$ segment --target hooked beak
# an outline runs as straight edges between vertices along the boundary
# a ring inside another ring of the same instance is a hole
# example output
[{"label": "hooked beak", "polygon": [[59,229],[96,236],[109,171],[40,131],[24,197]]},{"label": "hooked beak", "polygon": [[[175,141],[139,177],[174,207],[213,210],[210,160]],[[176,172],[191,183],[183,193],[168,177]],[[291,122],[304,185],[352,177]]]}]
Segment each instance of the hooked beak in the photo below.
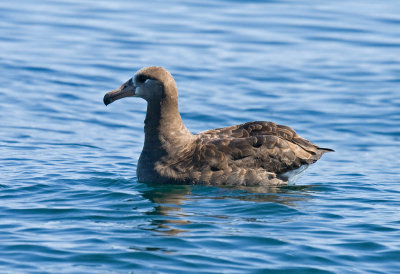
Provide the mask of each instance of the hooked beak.
[{"label": "hooked beak", "polygon": [[126,97],[135,96],[135,89],[136,87],[134,86],[132,78],[131,78],[120,87],[105,94],[104,98],[103,99],[104,104],[107,105],[119,99]]}]

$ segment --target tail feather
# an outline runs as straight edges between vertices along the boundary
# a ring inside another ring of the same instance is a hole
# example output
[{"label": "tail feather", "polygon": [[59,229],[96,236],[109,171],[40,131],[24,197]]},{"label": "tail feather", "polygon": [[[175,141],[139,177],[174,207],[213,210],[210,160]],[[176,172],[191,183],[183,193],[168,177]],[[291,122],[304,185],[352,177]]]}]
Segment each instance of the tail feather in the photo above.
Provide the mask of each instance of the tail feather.
[{"label": "tail feather", "polygon": [[333,152],[335,152],[335,150],[328,148],[324,148],[318,147],[318,150],[321,150],[322,153]]}]

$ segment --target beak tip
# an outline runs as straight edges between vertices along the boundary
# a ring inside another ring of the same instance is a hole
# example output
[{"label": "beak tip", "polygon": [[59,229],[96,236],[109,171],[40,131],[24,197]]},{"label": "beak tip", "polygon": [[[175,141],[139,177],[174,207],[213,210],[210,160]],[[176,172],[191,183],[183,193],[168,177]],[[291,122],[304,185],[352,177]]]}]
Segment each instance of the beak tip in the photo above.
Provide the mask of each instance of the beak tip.
[{"label": "beak tip", "polygon": [[104,99],[103,97],[103,102],[106,106],[119,99],[130,96],[134,96],[135,94],[135,87],[132,82],[132,79],[130,79],[120,87],[105,94]]},{"label": "beak tip", "polygon": [[106,94],[103,99],[103,103],[107,106],[108,105],[112,102],[111,97],[110,98],[109,94]]}]

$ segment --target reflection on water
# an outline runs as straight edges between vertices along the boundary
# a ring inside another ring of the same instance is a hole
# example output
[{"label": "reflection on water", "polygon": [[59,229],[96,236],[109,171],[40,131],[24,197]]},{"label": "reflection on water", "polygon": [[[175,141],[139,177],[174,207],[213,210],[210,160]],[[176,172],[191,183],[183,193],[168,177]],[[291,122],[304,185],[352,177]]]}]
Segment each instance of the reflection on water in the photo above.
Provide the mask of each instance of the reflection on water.
[{"label": "reflection on water", "polygon": [[[193,223],[189,220],[194,214],[186,211],[185,204],[191,204],[200,208],[205,204],[202,202],[210,203],[210,200],[222,200],[231,199],[234,204],[234,200],[260,203],[256,206],[262,207],[264,202],[275,205],[276,203],[295,208],[296,202],[303,201],[312,198],[308,192],[313,186],[302,186],[268,187],[216,187],[200,186],[178,185],[168,185],[146,184],[149,187],[141,192],[142,197],[151,201],[154,205],[153,209],[145,214],[152,216],[151,223],[143,229],[154,231],[162,235],[176,235],[183,232],[190,232],[190,228],[186,226]],[[204,213],[201,217],[208,218],[211,223],[213,219],[230,219],[229,215],[225,214],[219,215]],[[244,215],[241,217],[247,221],[251,221],[252,219]]]},{"label": "reflection on water", "polygon": [[178,207],[191,198],[187,196],[191,193],[191,186],[183,186],[167,185],[163,186],[151,185],[148,190],[142,192],[142,197],[149,200],[155,204],[153,210],[145,213],[153,216],[150,226],[150,230],[163,234],[170,235],[175,235],[187,231],[183,229],[173,228],[174,225],[180,225],[180,226],[191,223],[185,219],[185,216],[181,207]]}]

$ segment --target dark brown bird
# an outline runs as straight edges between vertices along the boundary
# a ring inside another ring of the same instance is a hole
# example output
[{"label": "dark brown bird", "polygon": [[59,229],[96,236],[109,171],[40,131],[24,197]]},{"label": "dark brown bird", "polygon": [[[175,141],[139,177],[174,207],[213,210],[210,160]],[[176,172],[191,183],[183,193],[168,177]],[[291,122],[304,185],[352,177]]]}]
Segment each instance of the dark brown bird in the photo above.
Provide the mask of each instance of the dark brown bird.
[{"label": "dark brown bird", "polygon": [[108,105],[114,101],[128,96],[141,97],[147,101],[147,111],[144,128],[145,134],[144,146],[138,162],[137,171],[138,180],[144,182],[217,185],[258,186],[285,185],[289,183],[292,177],[302,171],[309,165],[315,162],[325,153],[333,150],[319,147],[296,134],[294,130],[287,126],[279,125],[272,122],[258,121],[246,123],[229,127],[210,130],[193,135],[183,124],[178,108],[178,94],[176,84],[171,74],[163,68],[154,66],[141,69],[130,79],[119,88],[108,93],[104,97],[104,104]]}]

